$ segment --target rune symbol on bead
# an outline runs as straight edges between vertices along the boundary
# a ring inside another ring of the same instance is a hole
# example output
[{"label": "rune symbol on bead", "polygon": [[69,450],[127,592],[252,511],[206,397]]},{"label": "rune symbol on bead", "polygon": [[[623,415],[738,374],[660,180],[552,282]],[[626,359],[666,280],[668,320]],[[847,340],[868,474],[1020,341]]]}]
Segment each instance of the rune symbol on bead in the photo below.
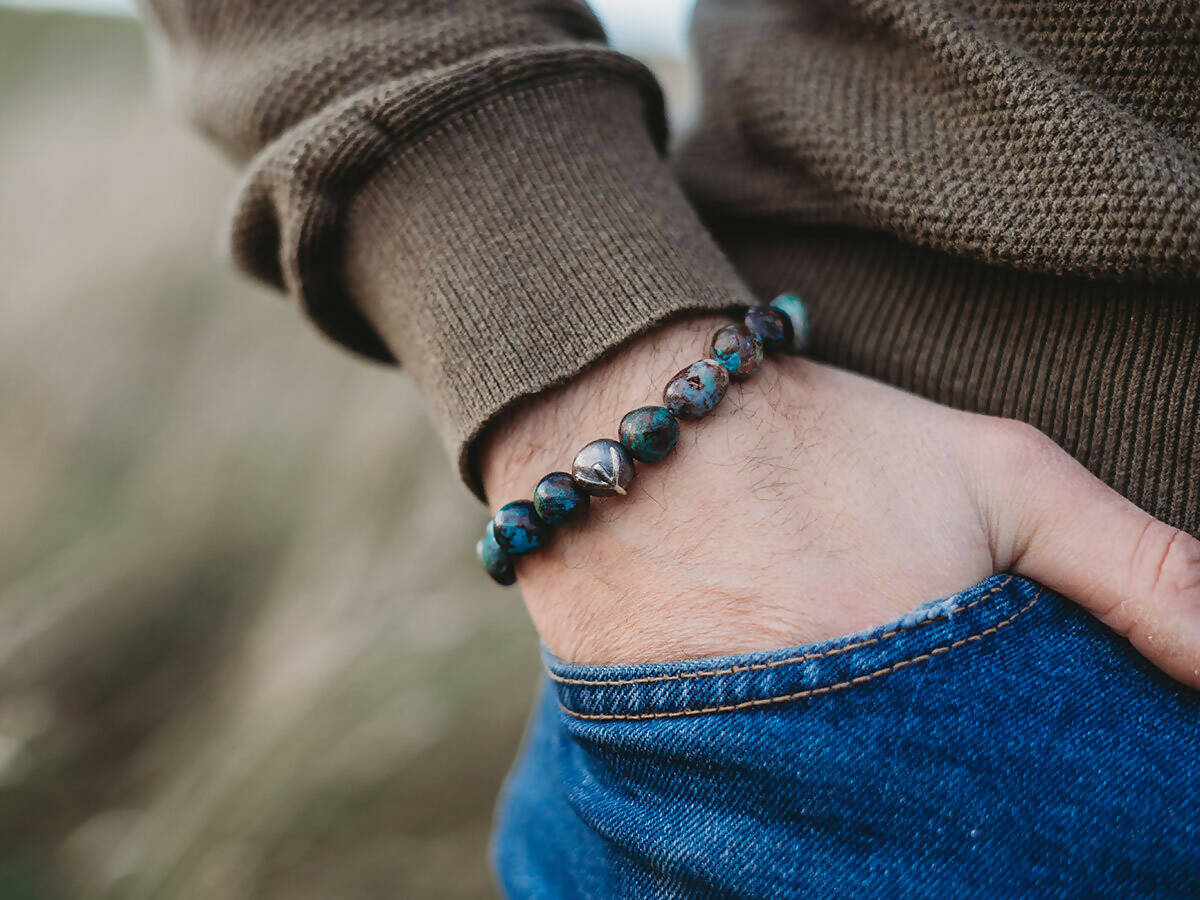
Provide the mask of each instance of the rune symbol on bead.
[{"label": "rune symbol on bead", "polygon": [[607,472],[602,461],[593,464],[592,468],[599,484],[613,490],[619,495],[626,495],[627,491],[621,484],[621,458],[615,447],[608,446],[611,469]]}]

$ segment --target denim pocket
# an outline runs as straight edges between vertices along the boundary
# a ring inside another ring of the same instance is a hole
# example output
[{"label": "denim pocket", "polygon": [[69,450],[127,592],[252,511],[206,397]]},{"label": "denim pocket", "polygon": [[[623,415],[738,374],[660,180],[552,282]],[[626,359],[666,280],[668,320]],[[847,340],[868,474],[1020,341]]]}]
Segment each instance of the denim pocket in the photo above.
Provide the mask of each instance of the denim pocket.
[{"label": "denim pocket", "polygon": [[1000,573],[947,599],[932,601],[888,625],[824,642],[785,649],[671,663],[610,666],[584,666],[565,663],[544,650],[544,662],[563,714],[590,721],[630,721],[730,713],[817,697],[863,685],[987,639],[1033,610],[1047,592],[1029,580]]},{"label": "denim pocket", "polygon": [[1200,693],[1171,682],[1083,609],[1027,580],[1001,575],[870,631],[803,647],[679,663],[630,666],[571,666],[547,657],[548,678],[520,760],[500,803],[495,858],[502,885],[511,897],[957,897],[1200,896]]}]

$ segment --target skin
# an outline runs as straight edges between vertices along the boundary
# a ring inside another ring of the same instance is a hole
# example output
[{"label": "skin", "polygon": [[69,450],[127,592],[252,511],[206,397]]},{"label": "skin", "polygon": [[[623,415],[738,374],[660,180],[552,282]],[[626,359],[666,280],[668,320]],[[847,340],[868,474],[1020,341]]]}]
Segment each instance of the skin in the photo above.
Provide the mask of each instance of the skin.
[{"label": "skin", "polygon": [[[1152,518],[1099,481],[1040,432],[1022,423],[952,410],[866,378],[799,358],[771,354],[753,379],[732,385],[720,407],[699,422],[685,423],[675,454],[657,465],[641,464],[629,497],[594,502],[587,522],[561,530],[547,549],[516,562],[519,580],[533,622],[552,652],[568,661],[594,664],[663,661],[776,648],[822,640],[888,622],[929,600],[955,593],[1000,570],[1032,577],[1084,606],[1175,679],[1200,688],[1200,542]],[[660,400],[661,385],[683,365],[699,357],[724,318],[701,317],[664,325],[565,385],[511,411],[486,438],[481,459],[487,495],[497,501],[527,495],[542,474],[557,468],[591,437],[613,434],[624,411]]]}]

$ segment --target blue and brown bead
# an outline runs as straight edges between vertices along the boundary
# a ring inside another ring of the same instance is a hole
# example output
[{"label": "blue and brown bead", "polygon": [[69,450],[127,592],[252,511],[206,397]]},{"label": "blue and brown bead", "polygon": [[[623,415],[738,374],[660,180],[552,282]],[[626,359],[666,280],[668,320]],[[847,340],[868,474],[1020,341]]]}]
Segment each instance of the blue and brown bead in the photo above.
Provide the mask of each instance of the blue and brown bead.
[{"label": "blue and brown bead", "polygon": [[768,306],[755,306],[747,309],[744,318],[745,327],[760,338],[766,350],[771,351],[789,349],[792,340],[791,323],[784,311]]},{"label": "blue and brown bead", "polygon": [[703,359],[692,364],[675,375],[668,383],[664,391],[664,405],[675,418],[685,420],[696,420],[705,415],[718,405],[728,389],[729,373],[725,366],[713,359]]},{"label": "blue and brown bead", "polygon": [[533,502],[536,512],[544,523],[555,526],[586,517],[590,503],[590,496],[580,488],[568,472],[552,472],[543,477],[535,487]]},{"label": "blue and brown bead", "polygon": [[549,528],[538,515],[532,502],[525,500],[518,500],[506,504],[499,509],[492,522],[494,538],[499,547],[510,556],[520,556],[533,552],[546,544],[550,536]]},{"label": "blue and brown bead", "polygon": [[489,522],[485,530],[484,537],[476,544],[476,552],[487,573],[499,584],[505,586],[513,584],[516,579],[515,571],[511,558],[497,543],[494,532],[494,522]]},{"label": "blue and brown bead", "polygon": [[738,380],[748,378],[757,371],[764,357],[764,347],[761,339],[742,325],[728,325],[721,328],[714,334],[710,347],[710,357],[721,363],[729,372],[731,377]]},{"label": "blue and brown bead", "polygon": [[783,293],[772,300],[770,306],[782,312],[788,319],[791,327],[792,335],[790,344],[786,349],[790,352],[796,354],[804,352],[808,345],[811,333],[811,324],[807,306],[801,298],[793,293]]},{"label": "blue and brown bead", "polygon": [[636,460],[649,463],[656,463],[667,457],[676,446],[680,429],[677,421],[667,408],[656,406],[645,406],[629,412],[622,418],[618,430],[620,442]]}]

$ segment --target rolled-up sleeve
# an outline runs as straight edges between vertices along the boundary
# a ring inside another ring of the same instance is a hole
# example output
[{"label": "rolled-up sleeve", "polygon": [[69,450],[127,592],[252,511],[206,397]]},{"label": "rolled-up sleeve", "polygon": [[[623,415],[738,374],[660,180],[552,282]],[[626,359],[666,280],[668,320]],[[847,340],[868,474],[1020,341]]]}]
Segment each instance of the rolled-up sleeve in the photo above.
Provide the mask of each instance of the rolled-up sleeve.
[{"label": "rolled-up sleeve", "polygon": [[728,308],[748,301],[746,290],[695,214],[662,155],[666,137],[662,98],[652,75],[639,63],[606,47],[601,26],[585,5],[565,0],[495,0],[407,2],[300,0],[150,0],[147,18],[161,39],[167,84],[199,128],[246,168],[230,233],[232,254],[241,268],[293,295],[325,334],[368,357],[402,363],[419,385],[444,441],[469,486],[480,492],[470,453],[472,442],[498,413],[517,400],[565,381],[613,347],[678,312]]}]

